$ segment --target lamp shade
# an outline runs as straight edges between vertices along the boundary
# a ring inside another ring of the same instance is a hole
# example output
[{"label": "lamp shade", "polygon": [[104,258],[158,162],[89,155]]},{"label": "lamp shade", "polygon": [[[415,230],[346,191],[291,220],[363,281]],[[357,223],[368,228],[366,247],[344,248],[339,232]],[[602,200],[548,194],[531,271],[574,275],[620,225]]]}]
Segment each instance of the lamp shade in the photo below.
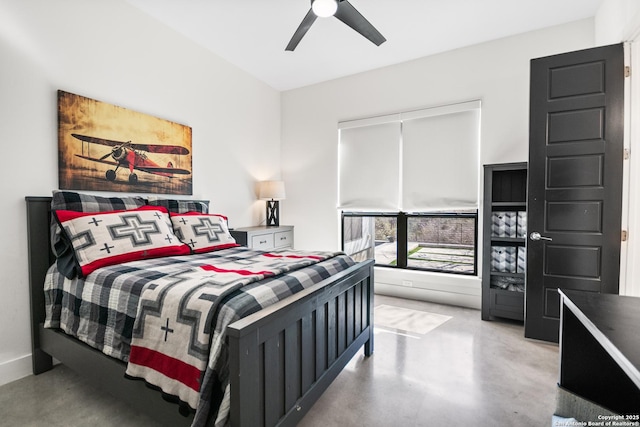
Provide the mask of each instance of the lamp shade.
[{"label": "lamp shade", "polygon": [[259,185],[259,198],[263,200],[283,200],[286,198],[284,182],[282,181],[262,181]]}]

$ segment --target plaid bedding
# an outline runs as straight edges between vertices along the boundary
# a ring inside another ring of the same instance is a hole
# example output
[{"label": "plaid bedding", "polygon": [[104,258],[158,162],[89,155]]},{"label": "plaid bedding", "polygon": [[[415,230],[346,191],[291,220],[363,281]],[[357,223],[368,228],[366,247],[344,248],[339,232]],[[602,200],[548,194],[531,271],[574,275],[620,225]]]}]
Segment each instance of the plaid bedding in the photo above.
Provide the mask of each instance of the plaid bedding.
[{"label": "plaid bedding", "polygon": [[[232,260],[245,265],[250,264],[251,257],[261,256],[265,253],[244,248],[233,248],[206,254],[163,258],[126,263],[97,270],[87,278],[92,281],[77,279],[70,280],[57,273],[55,266],[49,270],[45,284],[46,314],[45,327],[58,328],[111,356],[128,362],[139,303],[143,291],[159,283],[166,283],[171,278],[201,270],[203,266],[212,266]],[[284,263],[278,256],[290,254],[286,252],[272,252],[276,257],[269,278],[253,283],[249,283],[262,277],[233,279],[221,287],[227,290],[218,294],[225,302],[209,305],[205,325],[216,325],[209,332],[208,338],[200,337],[199,342],[209,341],[211,345],[204,358],[207,367],[199,382],[200,387],[194,426],[222,425],[226,422],[229,410],[228,365],[225,335],[226,326],[238,319],[264,308],[355,264],[348,256],[322,252],[306,252],[300,255],[317,257],[317,261],[328,259],[309,266],[309,258],[302,262],[302,268],[291,272],[292,263]],[[164,328],[165,333],[174,328],[168,324]],[[206,280],[210,280],[212,275],[201,275]],[[208,329],[202,324],[200,330]]]}]

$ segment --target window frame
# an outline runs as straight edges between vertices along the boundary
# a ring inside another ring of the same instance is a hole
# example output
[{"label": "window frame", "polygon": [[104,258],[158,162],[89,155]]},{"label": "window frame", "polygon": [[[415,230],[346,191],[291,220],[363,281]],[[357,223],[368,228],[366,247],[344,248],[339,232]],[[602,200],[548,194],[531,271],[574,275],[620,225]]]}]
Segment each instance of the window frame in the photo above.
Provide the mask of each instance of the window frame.
[{"label": "window frame", "polygon": [[[469,276],[478,276],[478,211],[476,208],[475,213],[469,212],[420,212],[416,213],[396,212],[369,212],[341,211],[341,247],[344,252],[345,248],[345,234],[344,223],[346,217],[387,217],[396,218],[397,224],[397,233],[395,241],[396,245],[396,265],[382,264],[375,263],[375,267],[380,267],[407,270],[431,272]],[[474,259],[473,272],[450,271],[438,269],[410,266],[408,264],[408,219],[417,217],[454,218],[470,218],[474,219]]]}]

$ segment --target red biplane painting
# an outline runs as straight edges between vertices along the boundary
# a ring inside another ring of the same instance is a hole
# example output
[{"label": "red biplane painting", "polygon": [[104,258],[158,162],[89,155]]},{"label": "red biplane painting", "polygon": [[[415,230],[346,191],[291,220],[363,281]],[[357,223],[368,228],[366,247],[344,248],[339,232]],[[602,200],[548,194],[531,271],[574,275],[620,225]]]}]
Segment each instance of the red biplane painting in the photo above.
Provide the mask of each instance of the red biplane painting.
[{"label": "red biplane painting", "polygon": [[192,194],[191,128],[186,126],[58,90],[59,132],[59,189],[140,192],[172,194]]}]

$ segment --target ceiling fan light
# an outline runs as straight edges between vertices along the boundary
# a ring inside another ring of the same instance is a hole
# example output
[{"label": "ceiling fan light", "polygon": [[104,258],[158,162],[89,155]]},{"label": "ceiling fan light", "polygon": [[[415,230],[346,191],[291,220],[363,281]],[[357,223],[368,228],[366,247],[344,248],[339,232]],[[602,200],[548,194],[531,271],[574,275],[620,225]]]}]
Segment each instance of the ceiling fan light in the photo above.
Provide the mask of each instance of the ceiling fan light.
[{"label": "ceiling fan light", "polygon": [[336,13],[337,9],[337,1],[333,0],[315,0],[312,4],[312,9],[316,16],[321,17],[328,17],[332,16]]}]

